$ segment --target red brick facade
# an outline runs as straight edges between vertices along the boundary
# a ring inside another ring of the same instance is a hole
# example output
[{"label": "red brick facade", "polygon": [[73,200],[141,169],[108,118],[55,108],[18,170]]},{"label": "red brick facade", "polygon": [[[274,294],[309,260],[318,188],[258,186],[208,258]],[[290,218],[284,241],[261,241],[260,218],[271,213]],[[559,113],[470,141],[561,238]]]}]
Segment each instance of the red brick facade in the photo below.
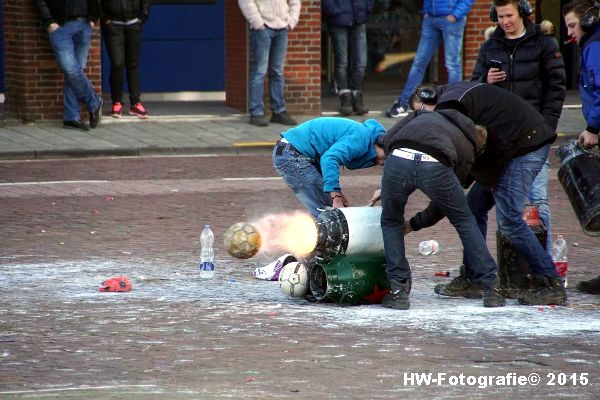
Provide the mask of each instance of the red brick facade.
[{"label": "red brick facade", "polygon": [[[62,118],[63,103],[62,98],[63,77],[58,68],[44,28],[41,24],[31,0],[3,0],[4,30],[5,118],[14,120],[29,121],[58,120]],[[321,110],[321,29],[320,0],[303,0],[300,22],[294,31],[290,32],[287,61],[285,69],[287,107],[293,114],[310,115],[319,115]],[[248,54],[247,25],[235,0],[225,0],[226,74],[226,103],[231,107],[245,111],[247,107]],[[489,20],[489,0],[476,0],[467,22],[464,43],[464,77],[470,76],[485,29],[493,24]],[[96,27],[88,61],[87,75],[100,91],[100,34]],[[440,72],[444,70],[441,58]]]},{"label": "red brick facade", "polygon": [[[58,69],[53,52],[49,43],[45,27],[41,26],[40,20],[31,0],[3,0],[4,24],[4,65],[5,87],[5,118],[25,122],[62,119],[63,111],[63,75]],[[91,46],[87,72],[89,77],[99,90],[100,87],[100,51],[99,30],[96,28]]]}]

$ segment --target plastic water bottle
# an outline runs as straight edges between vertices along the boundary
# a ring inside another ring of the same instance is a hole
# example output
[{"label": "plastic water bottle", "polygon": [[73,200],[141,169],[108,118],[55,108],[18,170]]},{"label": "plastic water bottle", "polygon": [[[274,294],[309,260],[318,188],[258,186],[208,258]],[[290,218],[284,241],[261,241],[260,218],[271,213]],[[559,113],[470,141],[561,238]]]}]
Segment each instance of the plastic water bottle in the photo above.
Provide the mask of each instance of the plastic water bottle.
[{"label": "plastic water bottle", "polygon": [[214,250],[213,252],[214,235],[209,226],[210,225],[205,225],[200,237],[201,246],[200,269],[200,279],[210,279],[214,277]]},{"label": "plastic water bottle", "polygon": [[439,250],[439,244],[437,241],[433,240],[428,240],[426,241],[422,241],[419,245],[419,252],[424,255],[431,255],[436,254]]},{"label": "plastic water bottle", "polygon": [[564,278],[564,286],[567,287],[567,273],[568,269],[567,254],[567,244],[562,234],[558,234],[557,239],[553,242],[552,247],[552,258],[554,262],[556,270],[560,276]]}]

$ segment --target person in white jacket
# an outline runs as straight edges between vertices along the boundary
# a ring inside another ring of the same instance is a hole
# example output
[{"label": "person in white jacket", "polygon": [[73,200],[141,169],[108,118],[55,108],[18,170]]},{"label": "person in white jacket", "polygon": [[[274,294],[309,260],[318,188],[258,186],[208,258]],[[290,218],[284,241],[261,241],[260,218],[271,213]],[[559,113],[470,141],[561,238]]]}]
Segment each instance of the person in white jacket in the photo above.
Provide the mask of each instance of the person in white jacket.
[{"label": "person in white jacket", "polygon": [[265,115],[263,97],[264,89],[264,77],[269,70],[269,90],[272,113],[271,122],[292,126],[298,124],[288,113],[285,106],[284,89],[285,85],[283,69],[287,51],[288,31],[294,29],[298,23],[301,5],[300,0],[238,0],[239,7],[250,25],[250,41],[251,53],[249,103],[250,123],[257,126],[268,126],[268,121]]}]

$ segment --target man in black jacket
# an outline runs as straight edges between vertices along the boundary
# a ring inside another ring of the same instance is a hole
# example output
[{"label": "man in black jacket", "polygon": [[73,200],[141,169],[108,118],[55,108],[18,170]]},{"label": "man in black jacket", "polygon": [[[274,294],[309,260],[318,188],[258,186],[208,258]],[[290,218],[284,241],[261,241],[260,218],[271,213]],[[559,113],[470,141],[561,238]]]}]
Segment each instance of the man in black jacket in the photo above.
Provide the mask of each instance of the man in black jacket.
[{"label": "man in black jacket", "polygon": [[33,0],[48,34],[59,67],[64,74],[64,110],[63,127],[69,129],[89,130],[87,125],[81,121],[79,102],[83,103],[89,111],[89,122],[91,128],[96,128],[101,118],[102,104],[102,98],[96,94],[92,84],[85,74],[84,70],[87,60],[93,27],[100,14],[100,8],[98,0],[83,0],[79,1],[57,0]]},{"label": "man in black jacket", "polygon": [[[537,287],[522,294],[519,298],[521,304],[551,304],[564,305],[567,298],[562,279],[557,273],[551,258],[522,218],[522,213],[532,183],[548,156],[550,144],[555,140],[556,134],[546,123],[543,116],[522,98],[496,86],[474,82],[459,82],[438,88],[437,110],[452,109],[457,110],[478,124],[487,127],[488,135],[485,150],[472,166],[470,176],[477,181],[467,195],[467,201],[477,221],[481,233],[486,237],[488,212],[495,206],[498,226],[500,230],[527,259],[532,273],[538,283]],[[467,270],[449,284],[436,286],[435,292],[442,295],[471,297],[478,287],[469,280],[473,267],[465,253],[464,264]],[[432,225],[445,215],[433,205],[410,220],[411,227],[415,230]]]},{"label": "man in black jacket", "polygon": [[474,123],[456,110],[443,110],[438,112],[416,111],[391,128],[386,137],[384,149],[386,155],[381,190],[382,211],[381,222],[388,276],[393,290],[383,298],[382,306],[397,309],[408,309],[411,286],[411,271],[405,256],[404,235],[411,230],[404,220],[405,206],[411,193],[419,189],[431,199],[431,204],[447,216],[457,231],[465,249],[465,256],[472,265],[472,280],[485,288],[483,303],[484,307],[497,307],[505,305],[505,301],[498,290],[497,265],[487,249],[485,241],[467,204],[460,181],[466,178],[475,159],[477,150],[482,148],[485,141],[485,129],[481,128],[477,135]]},{"label": "man in black jacket", "polygon": [[[543,21],[541,25],[536,25],[527,19],[532,9],[527,0],[493,0],[491,19],[499,24],[490,38],[480,48],[478,59],[471,79],[489,83],[510,91],[521,97],[535,107],[552,129],[556,130],[566,93],[566,79],[562,56],[557,42],[554,36],[554,27],[550,21]],[[548,231],[546,249],[549,252],[551,245],[551,213],[548,204],[548,175],[549,163],[547,159],[542,169],[533,182],[529,196],[530,203],[538,206],[540,217]]]}]

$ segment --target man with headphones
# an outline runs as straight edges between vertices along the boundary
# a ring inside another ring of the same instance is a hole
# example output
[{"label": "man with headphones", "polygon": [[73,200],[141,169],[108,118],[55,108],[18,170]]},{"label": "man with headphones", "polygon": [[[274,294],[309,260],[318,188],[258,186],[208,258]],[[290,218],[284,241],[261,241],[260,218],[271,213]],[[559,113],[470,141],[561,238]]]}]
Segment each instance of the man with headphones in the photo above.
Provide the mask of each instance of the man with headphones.
[{"label": "man with headphones", "polygon": [[600,3],[593,0],[574,0],[563,7],[563,15],[567,29],[568,36],[578,43],[581,49],[581,55],[579,87],[583,105],[583,113],[588,125],[585,130],[580,133],[579,141],[586,149],[598,145],[598,134],[600,130],[600,14]]},{"label": "man with headphones", "polygon": [[[581,51],[579,89],[583,107],[583,112],[587,125],[586,129],[579,134],[579,142],[585,148],[590,148],[598,145],[598,135],[600,131],[600,3],[592,0],[574,0],[563,7],[563,15],[569,37],[579,44]],[[580,282],[576,287],[581,291],[593,294],[600,294],[600,275],[594,279]]]},{"label": "man with headphones", "polygon": [[[554,26],[548,21],[541,25],[534,24],[527,18],[532,15],[533,9],[527,0],[494,0],[490,8],[490,19],[498,24],[490,38],[481,47],[471,80],[486,82],[510,91],[524,99],[540,112],[550,127],[556,131],[566,94],[566,75],[558,43],[554,36]],[[548,203],[548,175],[549,163],[547,159],[533,183],[529,196],[530,203],[538,206],[540,217],[548,232],[546,246],[548,252],[551,247],[551,215]]]}]

